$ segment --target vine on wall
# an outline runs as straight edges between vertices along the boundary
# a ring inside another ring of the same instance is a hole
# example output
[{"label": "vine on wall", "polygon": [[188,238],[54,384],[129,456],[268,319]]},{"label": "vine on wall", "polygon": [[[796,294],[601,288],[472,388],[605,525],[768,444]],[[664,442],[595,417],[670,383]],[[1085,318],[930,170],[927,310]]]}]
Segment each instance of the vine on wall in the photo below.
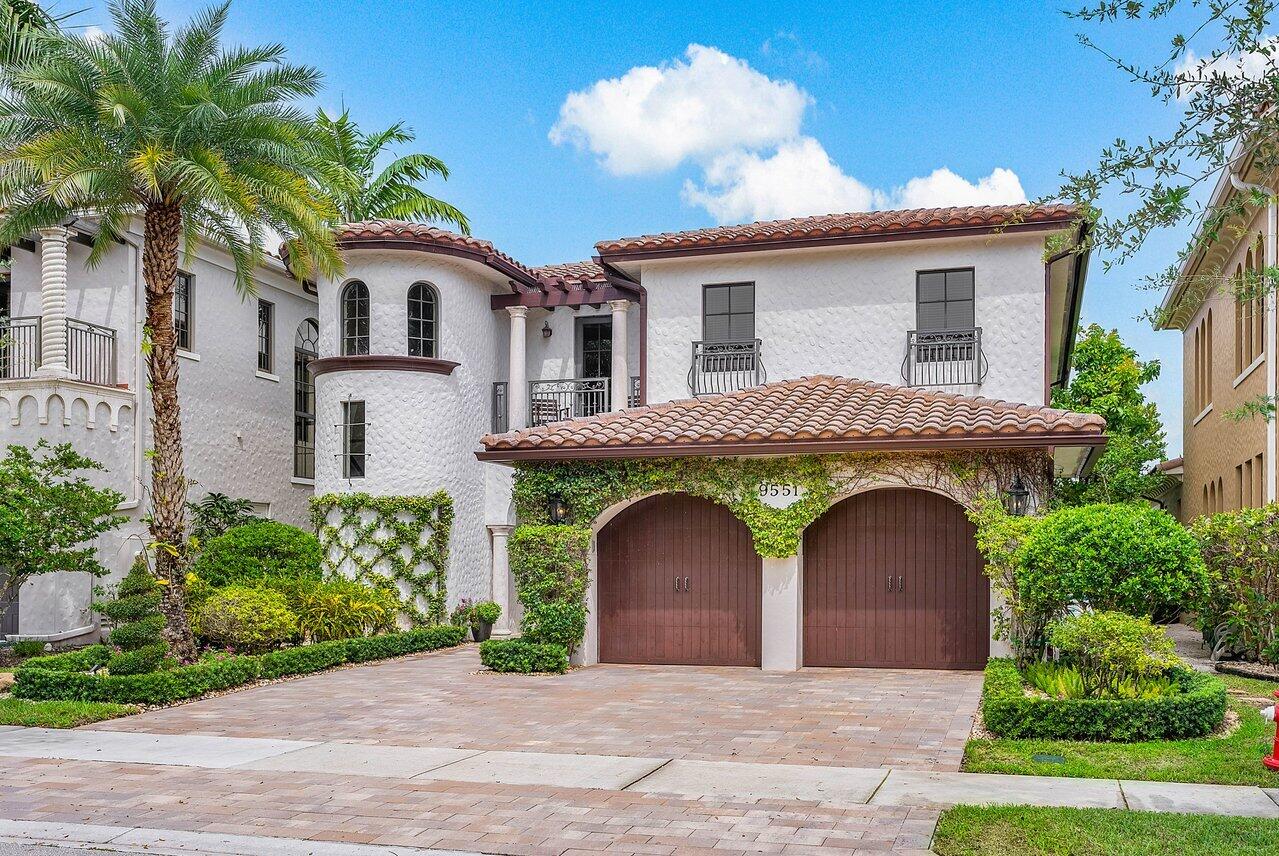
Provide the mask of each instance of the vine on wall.
[{"label": "vine on wall", "polygon": [[311,518],[323,550],[325,570],[339,574],[345,565],[354,568],[354,578],[371,584],[393,582],[407,594],[408,618],[417,626],[443,622],[447,592],[447,563],[450,535],[454,512],[452,499],[444,490],[426,496],[374,496],[364,493],[322,495],[311,499]]},{"label": "vine on wall", "polygon": [[[823,514],[835,499],[879,483],[935,490],[946,494],[967,508],[973,508],[982,494],[1009,489],[1018,474],[1036,497],[1046,498],[1051,487],[1051,460],[1042,450],[1003,450],[902,453],[873,452],[763,458],[668,458],[522,463],[517,468],[513,496],[519,521],[526,524],[548,524],[548,498],[557,495],[567,503],[573,523],[588,524],[613,504],[652,493],[684,492],[725,505],[750,528],[757,552],[764,557],[786,557],[796,554],[803,529]],[[774,508],[761,501],[759,485],[768,483],[792,484],[803,489],[803,496],[786,508]]]}]

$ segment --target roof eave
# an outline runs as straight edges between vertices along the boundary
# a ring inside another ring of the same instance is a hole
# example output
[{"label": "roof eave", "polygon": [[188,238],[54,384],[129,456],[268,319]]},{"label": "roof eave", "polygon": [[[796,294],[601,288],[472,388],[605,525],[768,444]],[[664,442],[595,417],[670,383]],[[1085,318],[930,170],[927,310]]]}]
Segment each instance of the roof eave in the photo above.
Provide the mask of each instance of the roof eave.
[{"label": "roof eave", "polygon": [[480,461],[507,462],[569,460],[592,460],[665,457],[746,457],[822,454],[863,451],[901,451],[958,449],[1041,448],[1068,446],[1104,447],[1108,439],[1105,434],[1090,432],[1056,432],[1035,434],[887,437],[849,439],[789,440],[712,443],[574,446],[570,447],[484,449],[475,453]]}]

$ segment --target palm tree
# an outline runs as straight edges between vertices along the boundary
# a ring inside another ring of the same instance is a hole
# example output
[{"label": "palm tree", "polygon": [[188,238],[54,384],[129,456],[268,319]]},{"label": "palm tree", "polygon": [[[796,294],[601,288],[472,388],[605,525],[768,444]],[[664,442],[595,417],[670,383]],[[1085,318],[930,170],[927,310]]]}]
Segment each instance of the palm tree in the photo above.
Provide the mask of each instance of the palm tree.
[{"label": "palm tree", "polygon": [[444,221],[469,234],[469,223],[464,214],[453,206],[422,191],[415,183],[426,180],[433,174],[448,179],[448,169],[442,161],[428,154],[411,154],[397,158],[382,170],[375,173],[375,161],[389,145],[413,143],[415,136],[402,122],[380,132],[367,134],[351,120],[347,109],[334,119],[322,109],[316,115],[316,125],[322,139],[321,156],[349,176],[347,181],[329,180],[325,190],[333,199],[339,211],[339,222],[349,223],[381,218],[411,221]]},{"label": "palm tree", "polygon": [[32,0],[0,0],[0,64],[9,64],[29,59],[31,47],[34,41],[31,37],[34,33],[43,32],[55,27],[59,21],[70,16],[66,15],[56,18]]},{"label": "palm tree", "polygon": [[191,254],[202,239],[221,246],[234,261],[236,286],[243,296],[254,292],[253,273],[269,237],[278,233],[306,252],[293,254],[293,266],[335,276],[343,268],[330,225],[337,215],[332,202],[315,187],[329,169],[319,158],[313,122],[294,103],[317,92],[319,72],[284,62],[284,47],[223,48],[220,42],[229,3],[202,12],[175,33],[157,13],[153,0],[113,0],[109,9],[115,33],[94,39],[54,28],[41,36],[31,59],[4,67],[0,110],[0,247],[77,213],[94,217],[101,226],[89,257],[95,265],[135,216],[142,219],[147,344],[145,350],[152,405],[151,498],[150,534],[156,551],[156,572],[164,586],[165,636],[180,657],[195,652],[185,616],[186,495],[172,298],[180,251]]}]

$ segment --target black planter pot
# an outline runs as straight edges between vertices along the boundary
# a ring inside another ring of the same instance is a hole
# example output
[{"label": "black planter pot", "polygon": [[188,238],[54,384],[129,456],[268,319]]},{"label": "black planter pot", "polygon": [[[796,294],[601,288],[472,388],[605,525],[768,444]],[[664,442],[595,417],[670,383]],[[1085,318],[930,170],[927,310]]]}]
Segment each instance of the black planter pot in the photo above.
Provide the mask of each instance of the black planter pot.
[{"label": "black planter pot", "polygon": [[479,622],[471,624],[471,630],[474,641],[479,642],[484,642],[490,638],[493,626],[492,623]]}]

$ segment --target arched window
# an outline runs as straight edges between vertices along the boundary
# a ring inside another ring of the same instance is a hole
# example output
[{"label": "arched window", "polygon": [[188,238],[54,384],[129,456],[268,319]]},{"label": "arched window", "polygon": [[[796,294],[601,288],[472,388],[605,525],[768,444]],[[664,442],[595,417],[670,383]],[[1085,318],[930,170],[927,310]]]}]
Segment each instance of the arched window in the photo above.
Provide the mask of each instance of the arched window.
[{"label": "arched window", "polygon": [[407,301],[408,333],[408,354],[413,357],[438,357],[438,332],[439,304],[438,295],[434,287],[427,283],[420,282],[415,284],[409,289]]},{"label": "arched window", "polygon": [[310,362],[318,356],[318,344],[319,332],[317,320],[307,318],[298,326],[295,337],[294,366],[295,423],[294,428],[294,478],[314,480],[315,447],[315,422],[316,414],[314,378],[310,369]]},{"label": "arched window", "polygon": [[341,297],[341,354],[346,355],[363,355],[369,353],[370,321],[370,300],[368,288],[363,282],[357,280],[349,283],[344,287]]}]

